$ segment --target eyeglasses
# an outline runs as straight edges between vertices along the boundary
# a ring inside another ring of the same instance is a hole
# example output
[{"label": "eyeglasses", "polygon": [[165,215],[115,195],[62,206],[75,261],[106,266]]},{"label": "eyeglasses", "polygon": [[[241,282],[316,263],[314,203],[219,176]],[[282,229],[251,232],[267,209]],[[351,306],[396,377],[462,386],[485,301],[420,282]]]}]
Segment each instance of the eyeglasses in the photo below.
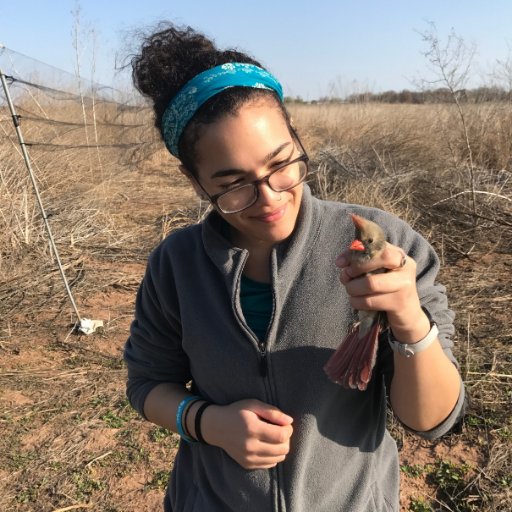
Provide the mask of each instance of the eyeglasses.
[{"label": "eyeglasses", "polygon": [[211,196],[207,195],[212,204],[225,214],[238,213],[252,206],[258,200],[260,192],[259,187],[264,183],[270,187],[274,192],[282,192],[287,191],[295,187],[305,180],[309,170],[308,166],[309,158],[304,149],[296,133],[292,132],[300,147],[303,154],[297,158],[280,166],[267,175],[262,178],[225,192]]}]

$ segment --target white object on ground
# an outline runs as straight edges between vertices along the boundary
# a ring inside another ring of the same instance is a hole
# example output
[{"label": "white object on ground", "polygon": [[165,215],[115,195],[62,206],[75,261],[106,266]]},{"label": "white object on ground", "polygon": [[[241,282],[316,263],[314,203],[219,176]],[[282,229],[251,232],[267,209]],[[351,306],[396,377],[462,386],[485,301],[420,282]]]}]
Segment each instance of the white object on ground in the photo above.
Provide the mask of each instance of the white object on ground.
[{"label": "white object on ground", "polygon": [[83,318],[80,321],[78,328],[78,331],[87,335],[94,333],[98,328],[102,328],[104,326],[104,322],[101,320],[94,320]]}]

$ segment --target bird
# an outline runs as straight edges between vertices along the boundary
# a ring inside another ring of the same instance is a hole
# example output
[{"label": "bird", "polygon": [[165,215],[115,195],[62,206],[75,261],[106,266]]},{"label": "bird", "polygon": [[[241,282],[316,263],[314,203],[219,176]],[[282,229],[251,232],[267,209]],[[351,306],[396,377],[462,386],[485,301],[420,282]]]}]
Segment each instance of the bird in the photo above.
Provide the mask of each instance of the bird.
[{"label": "bird", "polygon": [[[348,334],[324,366],[324,370],[330,380],[348,389],[366,390],[371,378],[376,359],[378,346],[379,335],[386,327],[387,322],[385,312],[357,310],[358,320],[352,327]],[[355,237],[350,245],[351,263],[358,262],[367,262],[380,254],[386,246],[386,235],[380,226],[374,222],[355,214],[350,215],[355,228]],[[386,272],[386,269],[380,269],[367,274]]]}]

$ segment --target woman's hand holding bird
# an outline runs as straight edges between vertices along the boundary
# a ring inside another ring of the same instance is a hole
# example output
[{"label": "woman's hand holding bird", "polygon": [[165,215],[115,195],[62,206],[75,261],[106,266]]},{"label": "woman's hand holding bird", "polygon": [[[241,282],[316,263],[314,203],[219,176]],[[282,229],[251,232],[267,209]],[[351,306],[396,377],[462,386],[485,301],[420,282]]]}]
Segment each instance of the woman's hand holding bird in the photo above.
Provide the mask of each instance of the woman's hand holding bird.
[{"label": "woman's hand holding bird", "polygon": [[[377,311],[386,312],[389,325],[398,340],[412,343],[422,338],[429,329],[429,322],[421,307],[416,286],[416,262],[411,258],[406,256],[402,249],[386,242],[383,250],[379,251],[369,259],[355,258],[352,250],[346,250],[339,255],[335,264],[341,269],[340,280],[345,287],[350,299],[351,306],[356,310]],[[379,273],[372,273],[385,268],[389,272]]]},{"label": "woman's hand holding bird", "polygon": [[377,355],[380,334],[386,327],[390,327],[396,339],[405,343],[413,343],[423,338],[430,329],[430,322],[421,307],[416,285],[416,264],[402,249],[386,242],[386,234],[376,223],[352,213],[351,217],[355,227],[355,237],[347,251],[338,256],[336,263],[341,270],[340,278],[348,293],[351,306],[358,312],[358,322],[352,326],[342,342],[327,362],[324,369],[329,379],[347,388],[365,390],[371,378]]}]

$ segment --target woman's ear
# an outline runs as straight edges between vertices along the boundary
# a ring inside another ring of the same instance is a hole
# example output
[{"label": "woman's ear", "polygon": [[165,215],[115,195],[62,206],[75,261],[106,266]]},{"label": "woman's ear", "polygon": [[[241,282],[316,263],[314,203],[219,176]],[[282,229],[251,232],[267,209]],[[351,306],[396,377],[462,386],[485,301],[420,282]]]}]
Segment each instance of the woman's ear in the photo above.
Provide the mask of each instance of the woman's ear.
[{"label": "woman's ear", "polygon": [[201,199],[207,201],[209,200],[204,190],[200,186],[195,176],[187,169],[181,163],[178,167],[181,173],[187,177],[191,184],[197,196]]}]

